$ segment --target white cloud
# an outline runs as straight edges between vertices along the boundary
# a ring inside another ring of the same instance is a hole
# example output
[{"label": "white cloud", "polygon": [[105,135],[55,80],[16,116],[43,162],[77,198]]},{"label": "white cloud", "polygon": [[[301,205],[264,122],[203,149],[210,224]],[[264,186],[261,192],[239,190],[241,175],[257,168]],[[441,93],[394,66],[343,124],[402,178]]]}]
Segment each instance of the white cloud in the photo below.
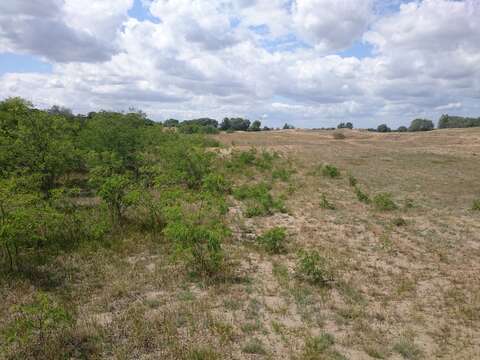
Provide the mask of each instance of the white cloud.
[{"label": "white cloud", "polygon": [[354,41],[362,36],[373,17],[373,9],[371,0],[296,0],[293,4],[293,19],[294,25],[301,37],[322,51],[334,51],[344,49],[351,45]]},{"label": "white cloud", "polygon": [[[48,0],[49,11],[45,11],[45,2],[21,0],[0,5],[0,50],[35,54],[51,60],[55,67],[52,74],[7,74],[0,78],[0,97],[16,95],[24,96],[42,106],[58,103],[84,112],[98,108],[125,109],[132,105],[143,109],[156,118],[210,116],[220,118],[227,116],[247,116],[253,119],[262,118],[268,125],[279,126],[288,121],[297,125],[314,127],[333,126],[340,121],[352,121],[358,126],[371,127],[385,122],[397,126],[419,116],[435,118],[446,110],[480,116],[480,28],[476,19],[480,17],[480,3],[474,0],[461,1],[429,0],[400,5],[397,0],[389,0],[389,6],[379,6],[379,1],[327,0],[155,0],[145,2],[158,22],[140,21],[126,16],[133,0],[94,0],[87,6],[80,0]],[[343,57],[335,53],[362,38],[374,47],[373,55],[365,58]],[[309,46],[298,42],[302,38]]]}]

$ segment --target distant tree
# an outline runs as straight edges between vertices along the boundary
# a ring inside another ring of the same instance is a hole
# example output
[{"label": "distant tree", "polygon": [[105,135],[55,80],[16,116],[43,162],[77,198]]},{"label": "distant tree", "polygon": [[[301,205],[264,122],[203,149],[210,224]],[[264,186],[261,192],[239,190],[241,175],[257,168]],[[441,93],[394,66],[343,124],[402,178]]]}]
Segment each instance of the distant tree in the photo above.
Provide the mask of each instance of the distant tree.
[{"label": "distant tree", "polygon": [[450,116],[445,114],[440,117],[438,124],[438,129],[449,128],[461,128],[476,127],[480,127],[480,118],[474,118],[455,116]]},{"label": "distant tree", "polygon": [[220,130],[229,131],[247,131],[249,128],[251,124],[250,120],[241,118],[224,118],[221,124],[220,125]]},{"label": "distant tree", "polygon": [[222,130],[225,131],[230,129],[231,128],[230,119],[228,118],[224,118],[222,122],[221,122],[219,127],[221,131]]},{"label": "distant tree", "polygon": [[179,120],[175,119],[168,119],[164,121],[163,124],[166,127],[175,127],[179,126],[180,122]]},{"label": "distant tree", "polygon": [[284,130],[292,129],[296,129],[295,128],[294,126],[287,123],[285,123],[283,127]]},{"label": "distant tree", "polygon": [[407,132],[408,130],[408,128],[404,126],[400,126],[397,130],[397,132]]},{"label": "distant tree", "polygon": [[353,124],[350,122],[346,122],[348,123],[341,122],[343,123],[338,124],[337,129],[353,129]]},{"label": "distant tree", "polygon": [[261,129],[261,122],[259,120],[255,120],[255,122],[254,120],[250,126],[249,131],[260,131]]},{"label": "distant tree", "polygon": [[263,131],[271,131],[272,129],[267,126],[264,126],[262,130]]},{"label": "distant tree", "polygon": [[72,119],[74,116],[72,110],[66,107],[55,105],[54,105],[49,109],[46,111],[51,115],[60,116],[64,117],[68,119]]},{"label": "distant tree", "polygon": [[207,127],[206,126],[217,128],[218,126],[218,121],[214,119],[208,118],[200,118],[198,119],[186,120],[181,123],[181,125],[195,125]]},{"label": "distant tree", "polygon": [[391,128],[389,128],[386,124],[382,124],[377,127],[377,132],[383,132],[383,133],[387,132],[391,132]]},{"label": "distant tree", "polygon": [[411,132],[424,131],[430,131],[434,129],[434,125],[432,121],[431,120],[423,119],[416,119],[412,121],[410,126],[408,130]]}]

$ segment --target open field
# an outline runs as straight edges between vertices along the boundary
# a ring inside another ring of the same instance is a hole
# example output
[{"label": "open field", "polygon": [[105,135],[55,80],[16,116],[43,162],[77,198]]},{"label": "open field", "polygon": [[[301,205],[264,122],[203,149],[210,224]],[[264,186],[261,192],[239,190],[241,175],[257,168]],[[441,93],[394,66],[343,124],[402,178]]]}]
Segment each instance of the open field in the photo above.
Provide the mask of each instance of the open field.
[{"label": "open field", "polygon": [[[36,344],[19,343],[5,351],[5,358],[63,358],[62,353],[68,348],[70,358],[158,359],[480,359],[480,211],[472,211],[473,200],[480,198],[480,129],[451,130],[421,133],[374,133],[345,130],[346,139],[334,139],[332,132],[296,130],[215,135],[223,147],[211,149],[222,159],[252,148],[280,154],[275,176],[271,169],[246,167],[235,175],[234,187],[265,181],[271,184],[273,197],[284,200],[284,209],[259,216],[246,216],[247,209],[241,195],[228,195],[227,223],[232,232],[224,246],[229,269],[220,281],[191,277],[185,268],[175,260],[174,252],[162,236],[131,230],[109,240],[109,246],[85,246],[59,256],[31,272],[0,275],[0,328],[8,328],[19,304],[29,304],[39,291],[48,294],[75,316],[74,325],[42,333]],[[262,235],[274,227],[284,227],[287,237],[279,252],[259,245]],[[319,272],[308,272],[302,253],[316,251],[324,262]],[[40,322],[40,329],[47,329],[51,311],[58,319],[54,306]],[[324,172],[325,164],[335,165],[340,175]],[[371,200],[359,201],[358,190]],[[98,198],[83,199],[95,206]]]}]

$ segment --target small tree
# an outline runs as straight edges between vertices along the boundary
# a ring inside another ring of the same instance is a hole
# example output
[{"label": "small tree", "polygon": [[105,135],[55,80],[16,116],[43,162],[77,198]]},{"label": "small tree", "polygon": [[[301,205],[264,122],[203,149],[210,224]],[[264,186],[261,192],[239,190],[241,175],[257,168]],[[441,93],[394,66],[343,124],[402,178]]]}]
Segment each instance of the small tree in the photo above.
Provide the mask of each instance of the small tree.
[{"label": "small tree", "polygon": [[106,203],[110,213],[113,223],[118,223],[122,221],[126,209],[136,203],[140,197],[140,193],[132,189],[132,184],[129,178],[124,175],[112,175],[104,180],[97,193]]},{"label": "small tree", "polygon": [[387,132],[391,132],[391,128],[389,128],[386,124],[382,124],[378,126],[377,129],[378,132],[386,133]]},{"label": "small tree", "polygon": [[261,129],[261,122],[259,120],[255,120],[255,122],[254,120],[250,126],[249,131],[260,131]]},{"label": "small tree", "polygon": [[410,132],[425,131],[430,131],[434,129],[434,125],[432,121],[427,119],[416,119],[412,121],[410,126],[409,129]]},{"label": "small tree", "polygon": [[397,132],[407,132],[408,130],[408,128],[404,126],[400,126],[397,130]]}]

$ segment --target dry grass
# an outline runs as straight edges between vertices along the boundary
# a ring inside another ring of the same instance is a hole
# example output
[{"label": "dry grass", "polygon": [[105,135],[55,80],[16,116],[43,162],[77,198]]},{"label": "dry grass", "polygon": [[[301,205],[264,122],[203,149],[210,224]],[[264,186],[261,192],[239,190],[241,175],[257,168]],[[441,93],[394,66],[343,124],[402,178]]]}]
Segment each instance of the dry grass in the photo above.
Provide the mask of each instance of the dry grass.
[{"label": "dry grass", "polygon": [[[151,239],[132,233],[111,248],[81,249],[27,275],[0,275],[0,329],[6,328],[13,318],[12,306],[32,302],[32,293],[41,290],[51,293],[78,319],[69,331],[68,344],[45,351],[40,358],[191,359],[470,359],[480,358],[480,214],[471,210],[472,201],[480,196],[480,128],[412,134],[381,134],[351,131],[343,141],[334,140],[331,132],[294,130],[253,133],[220,134],[216,137],[225,145],[243,149],[254,147],[278,151],[292,161],[297,171],[288,181],[276,183],[273,192],[278,196],[285,195],[287,212],[262,217],[244,218],[240,204],[232,198],[229,216],[233,235],[226,247],[234,270],[226,279],[212,284],[193,279],[172,261],[169,247],[160,239]],[[330,286],[320,286],[303,281],[295,275],[299,250],[316,250],[326,259],[334,275]],[[373,197],[380,193],[390,193],[398,208],[387,212],[358,200],[346,174],[353,174],[361,188]],[[273,255],[256,246],[255,239],[273,227],[284,227],[288,237],[286,250]],[[326,163],[338,166],[341,178],[330,178],[312,174],[315,167]],[[238,181],[261,180],[261,174],[254,173]],[[335,206],[334,210],[321,206],[323,195]],[[18,358],[18,354],[6,353],[1,358]]]}]

